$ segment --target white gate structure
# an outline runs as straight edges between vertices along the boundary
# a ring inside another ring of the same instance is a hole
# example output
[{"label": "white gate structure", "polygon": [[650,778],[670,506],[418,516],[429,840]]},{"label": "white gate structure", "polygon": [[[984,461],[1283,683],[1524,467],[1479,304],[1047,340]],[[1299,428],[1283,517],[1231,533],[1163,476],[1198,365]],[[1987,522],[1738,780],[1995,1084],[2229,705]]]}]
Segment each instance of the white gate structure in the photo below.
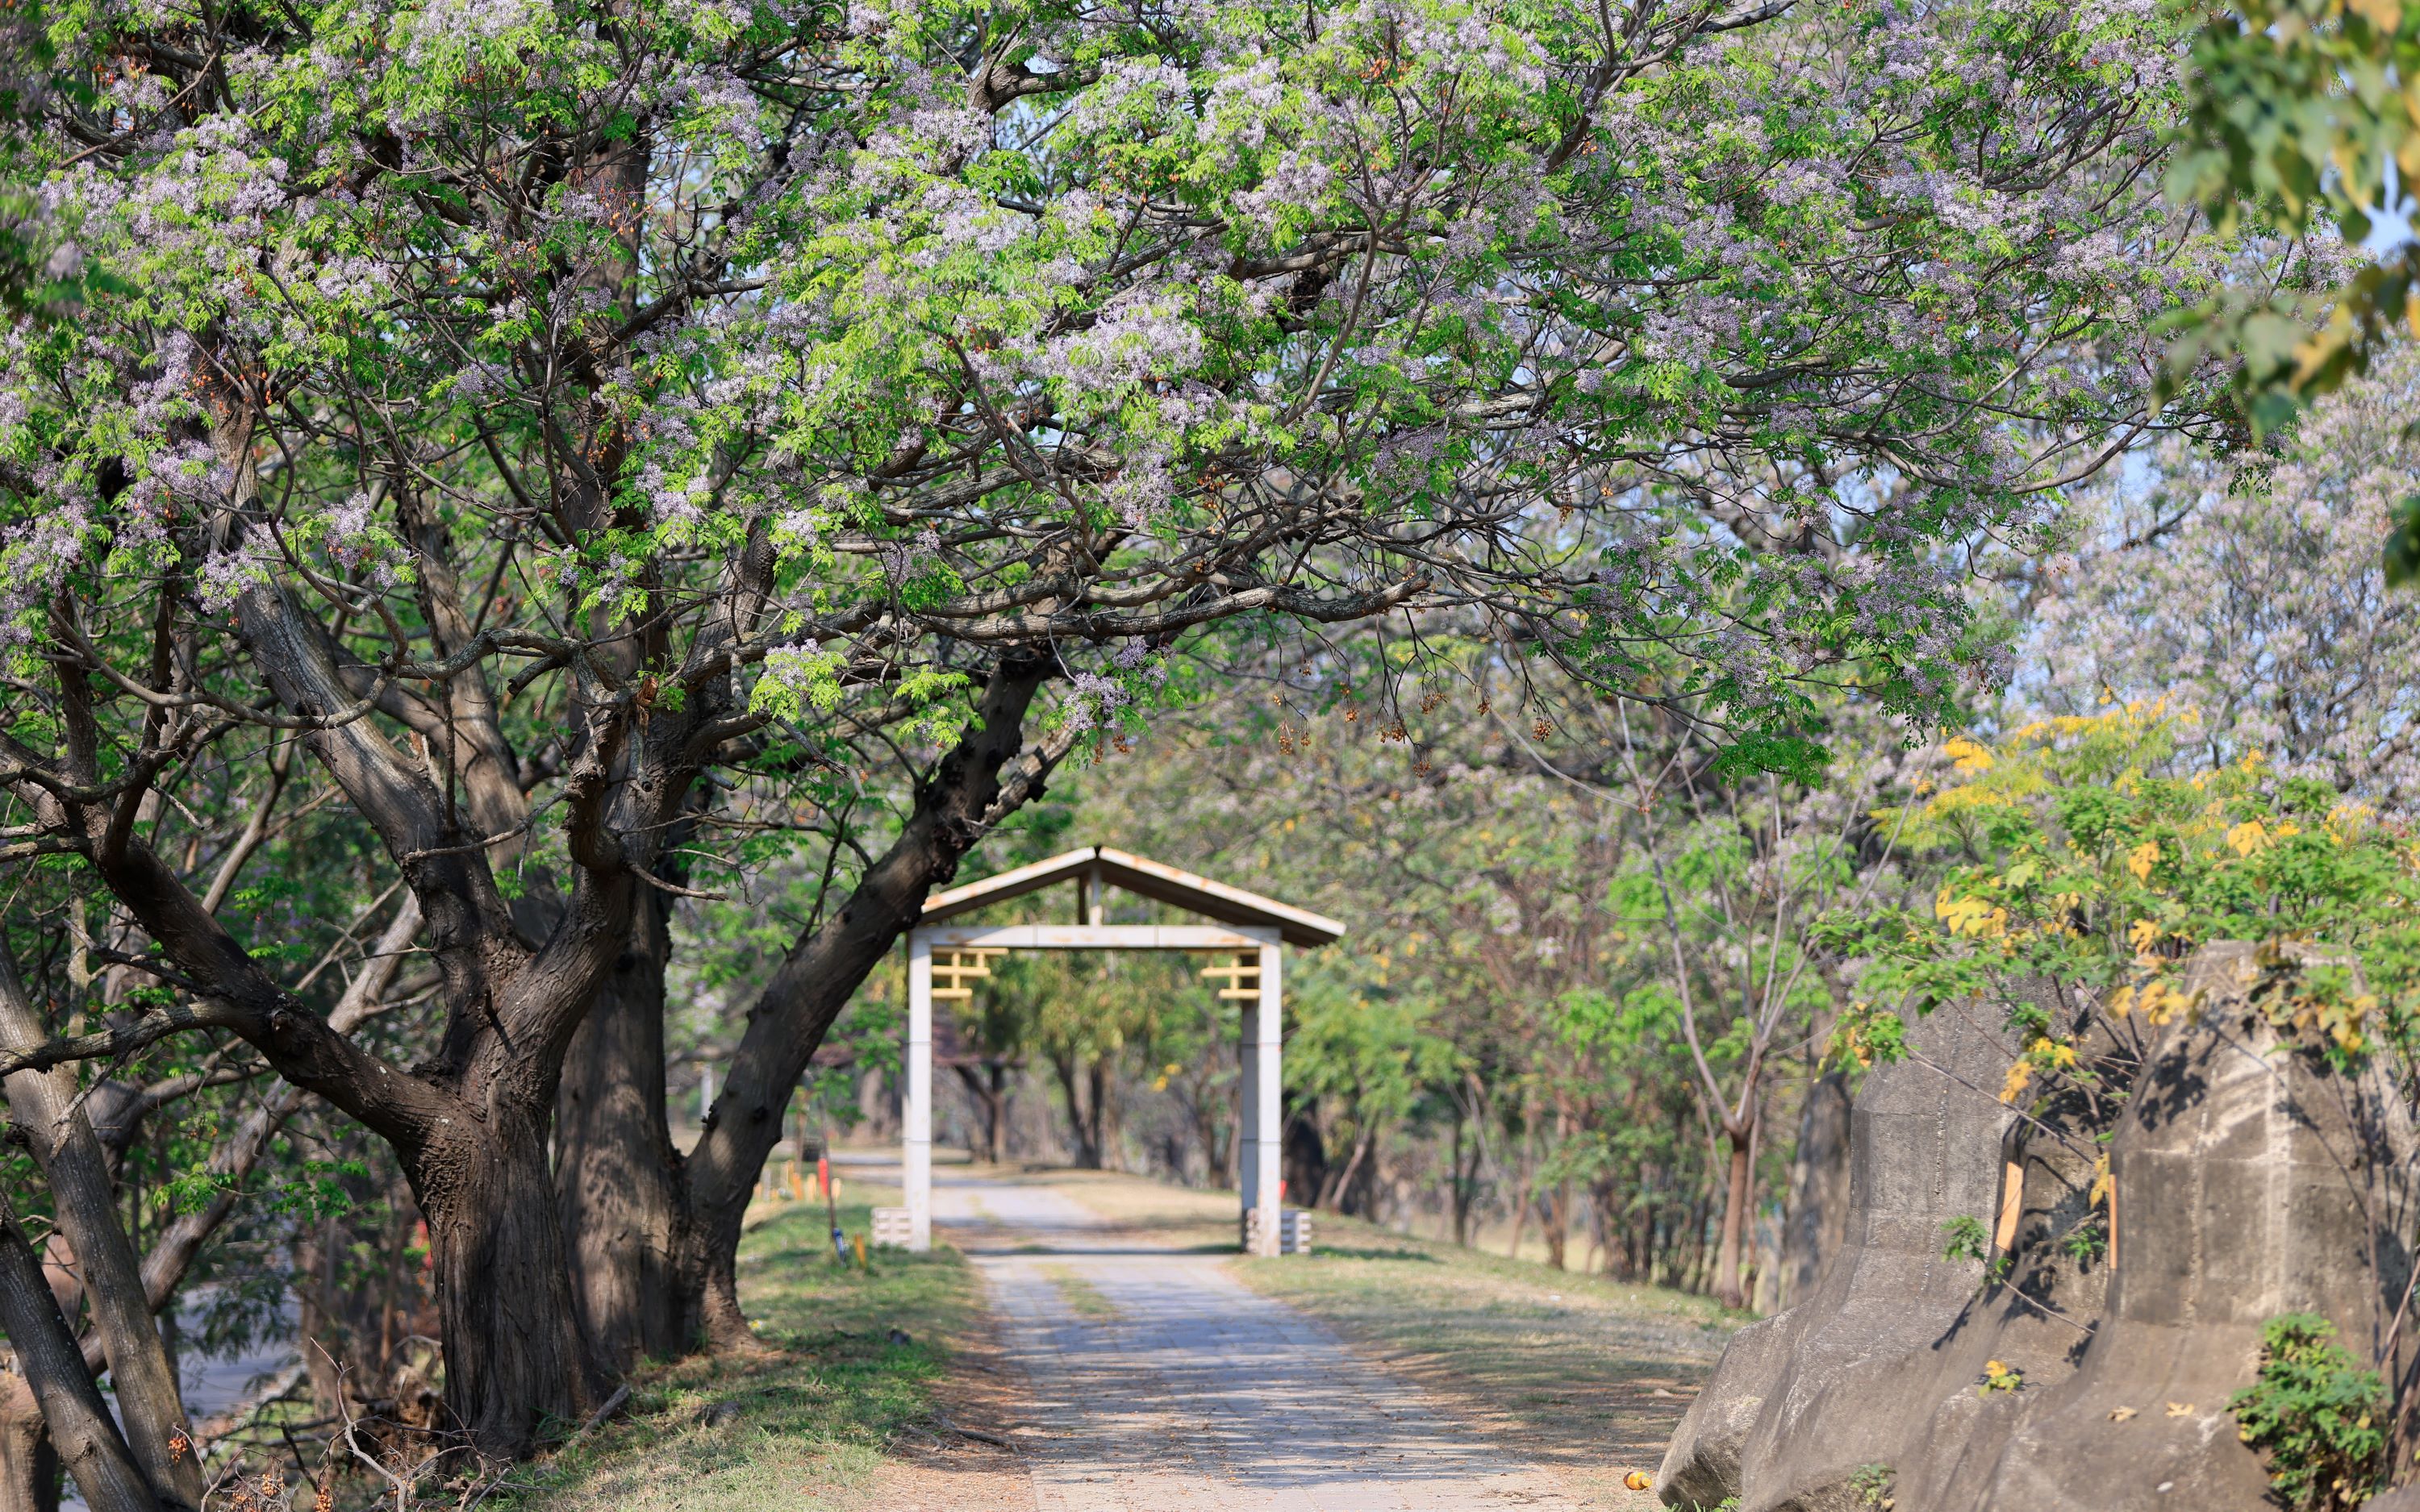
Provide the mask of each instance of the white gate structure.
[{"label": "white gate structure", "polygon": [[[1240,1224],[1245,1249],[1274,1256],[1280,1248],[1282,946],[1314,948],[1340,939],[1345,927],[1335,920],[1167,865],[1107,847],[1093,845],[933,895],[908,936],[908,1016],[903,1141],[904,1180],[910,1250],[927,1251],[931,1238],[932,1018],[934,1001],[969,1000],[995,957],[1021,949],[1132,949],[1196,952],[1213,957],[1203,975],[1222,980],[1221,999],[1242,1002],[1239,1164]],[[1063,883],[1076,885],[1078,903],[1075,924],[952,925],[953,918]],[[1108,924],[1104,890],[1110,887],[1214,920],[1203,925]]]}]

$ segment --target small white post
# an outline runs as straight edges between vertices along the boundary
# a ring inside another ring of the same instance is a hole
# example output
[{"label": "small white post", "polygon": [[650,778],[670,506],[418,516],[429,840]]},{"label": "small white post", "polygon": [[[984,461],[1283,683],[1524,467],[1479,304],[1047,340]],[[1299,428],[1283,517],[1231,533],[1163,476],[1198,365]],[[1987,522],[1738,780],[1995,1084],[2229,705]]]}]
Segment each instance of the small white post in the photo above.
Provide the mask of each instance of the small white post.
[{"label": "small white post", "polygon": [[1258,1138],[1250,1156],[1256,1169],[1253,1200],[1259,1213],[1258,1254],[1274,1257],[1280,1253],[1281,1227],[1282,1087],[1281,1067],[1282,1004],[1280,943],[1272,941],[1260,946],[1260,996],[1253,1057],[1256,1062],[1254,1126]]},{"label": "small white post", "polygon": [[932,975],[931,944],[922,930],[910,933],[908,962],[908,1018],[903,1140],[903,1184],[909,1227],[908,1250],[921,1253],[931,1248],[931,1129]]}]

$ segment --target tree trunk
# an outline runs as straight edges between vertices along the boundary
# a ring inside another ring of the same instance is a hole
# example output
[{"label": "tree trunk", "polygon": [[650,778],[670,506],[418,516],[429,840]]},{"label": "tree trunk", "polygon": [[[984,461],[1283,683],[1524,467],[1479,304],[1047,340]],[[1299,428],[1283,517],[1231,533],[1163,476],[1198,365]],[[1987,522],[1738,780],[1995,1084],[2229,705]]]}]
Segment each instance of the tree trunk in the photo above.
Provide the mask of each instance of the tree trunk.
[{"label": "tree trunk", "polygon": [[1690,1224],[1690,1244],[1686,1289],[1704,1294],[1712,1289],[1709,1278],[1710,1256],[1714,1252],[1708,1242],[1708,1227],[1713,1216],[1713,1194],[1701,1191],[1692,1210]]},{"label": "tree trunk", "polygon": [[153,1493],[121,1437],[43,1276],[41,1267],[12,1211],[0,1211],[0,1323],[14,1349],[18,1371],[39,1406],[49,1436],[91,1512],[162,1512],[163,1504]]},{"label": "tree trunk", "polygon": [[1054,1054],[1049,1057],[1066,1104],[1072,1140],[1075,1146],[1073,1164],[1079,1169],[1097,1169],[1101,1168],[1101,1153],[1097,1141],[1097,1125],[1088,1115],[1082,1098],[1083,1082],[1077,1072],[1073,1056]]},{"label": "tree trunk", "polygon": [[698,1330],[693,1299],[680,1285],[676,1272],[686,1217],[680,1157],[671,1139],[665,1100],[664,984],[669,950],[670,896],[653,891],[637,905],[629,945],[571,1041],[556,1099],[555,1180],[580,1324],[597,1365],[619,1376],[647,1358],[669,1359],[687,1351]]},{"label": "tree trunk", "polygon": [[1100,1169],[1112,1169],[1111,1138],[1112,1130],[1109,1110],[1111,1092],[1108,1057],[1094,1058],[1088,1072],[1089,1101],[1088,1115],[1090,1131],[1087,1143],[1093,1156],[1091,1167]]},{"label": "tree trunk", "polygon": [[[1560,1177],[1547,1195],[1543,1211],[1551,1266],[1558,1270],[1569,1270],[1567,1261],[1573,1216],[1573,1182],[1568,1173]],[[1567,1097],[1559,1089],[1555,1095],[1554,1149],[1559,1164],[1567,1157],[1575,1131],[1575,1120]]]},{"label": "tree trunk", "polygon": [[1788,1216],[1784,1235],[1778,1304],[1785,1307],[1811,1294],[1832,1257],[1839,1252],[1846,1233],[1851,1098],[1844,1073],[1837,1069],[1809,1082],[1792,1165]]},{"label": "tree trunk", "polygon": [[320,1417],[336,1417],[344,1403],[343,1367],[354,1353],[343,1334],[334,1297],[333,1246],[334,1218],[329,1215],[316,1227],[299,1226],[294,1256],[300,1347],[315,1410]]},{"label": "tree trunk", "polygon": [[1508,1258],[1518,1258],[1532,1196],[1530,1189],[1534,1165],[1528,1139],[1525,1137],[1518,1164],[1512,1204],[1512,1234],[1508,1246]]},{"label": "tree trunk", "polygon": [[[133,1455],[159,1501],[171,1505],[199,1508],[205,1489],[172,1362],[146,1295],[137,1257],[117,1214],[107,1156],[77,1102],[77,1074],[70,1066],[19,1072],[4,1079],[10,1117],[49,1181],[59,1225],[80,1262],[81,1277]],[[42,1043],[45,1032],[5,951],[0,951],[0,1046],[20,1052]]]},{"label": "tree trunk", "polygon": [[0,1512],[58,1512],[60,1502],[60,1465],[33,1390],[23,1375],[12,1371],[0,1375]]},{"label": "tree trunk", "polygon": [[1194,1085],[1194,1093],[1188,1100],[1192,1119],[1204,1159],[1204,1184],[1215,1189],[1232,1189],[1233,1182],[1231,1131],[1228,1126],[1233,1120],[1221,1118],[1227,1101],[1214,1092],[1210,1074],[1206,1071]]},{"label": "tree trunk", "polygon": [[1752,1129],[1725,1129],[1725,1136],[1730,1148],[1726,1198],[1713,1291],[1723,1306],[1736,1309],[1745,1305],[1742,1271],[1743,1245],[1748,1214],[1752,1134]]},{"label": "tree trunk", "polygon": [[983,1119],[983,1159],[991,1164],[999,1164],[1002,1096],[1001,1086],[1002,1069],[997,1061],[988,1064],[989,1086],[978,1067],[961,1064],[954,1068],[961,1082],[976,1103]]},{"label": "tree trunk", "polygon": [[579,1327],[541,1120],[505,1104],[496,1107],[488,1127],[453,1130],[405,1166],[428,1230],[446,1370],[445,1405],[484,1454],[502,1460],[525,1458],[545,1421],[578,1423],[600,1390]]},{"label": "tree trunk", "polygon": [[931,889],[954,877],[960,858],[999,818],[1036,795],[1067,745],[1056,744],[1019,760],[1025,712],[1056,666],[1052,657],[1012,652],[1004,655],[989,678],[975,723],[916,792],[908,819],[892,847],[864,872],[849,898],[814,931],[796,943],[750,1012],[746,1031],[727,1068],[725,1084],[685,1165],[691,1224],[684,1244],[682,1287],[696,1296],[708,1341],[717,1349],[746,1349],[755,1345],[737,1298],[736,1255],[749,1196],[781,1132],[781,1112],[828,1030],[861,982],[916,920]]},{"label": "tree trunk", "polygon": [[995,1059],[987,1064],[988,1095],[985,1101],[987,1113],[986,1133],[988,1161],[997,1165],[1004,1160],[1008,1097],[1006,1065]]},{"label": "tree trunk", "polygon": [[1361,1171],[1373,1149],[1377,1131],[1374,1121],[1365,1125],[1359,1133],[1345,1165],[1331,1178],[1311,1205],[1341,1213],[1349,1212],[1348,1201],[1357,1177]]},{"label": "tree trunk", "polygon": [[1468,1197],[1464,1176],[1466,1117],[1465,1111],[1458,1098],[1454,1100],[1450,1173],[1450,1204],[1453,1242],[1457,1246],[1468,1247]]}]

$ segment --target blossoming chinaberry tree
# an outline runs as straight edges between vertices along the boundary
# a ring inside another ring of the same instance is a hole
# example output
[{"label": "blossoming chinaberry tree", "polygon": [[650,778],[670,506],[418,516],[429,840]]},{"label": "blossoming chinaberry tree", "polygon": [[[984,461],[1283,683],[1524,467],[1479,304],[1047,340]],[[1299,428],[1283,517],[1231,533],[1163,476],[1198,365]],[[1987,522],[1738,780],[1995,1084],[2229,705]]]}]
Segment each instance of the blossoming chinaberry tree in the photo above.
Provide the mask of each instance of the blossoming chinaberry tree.
[{"label": "blossoming chinaberry tree", "polygon": [[[10,702],[0,754],[18,859],[77,869],[174,1002],[52,1054],[122,1054],[169,1032],[227,1033],[390,1142],[428,1217],[452,1407],[487,1451],[515,1455],[638,1351],[746,1338],[731,1279],[740,1215],[789,1092],[834,1014],[969,847],[1080,744],[1167,696],[1172,657],[1225,636],[1398,614],[1545,647],[1596,679],[1755,724],[1788,717],[1801,676],[1862,679],[1910,711],[1949,698],[1962,660],[1957,554],[2143,428],[2190,418],[2149,409],[2149,325],[2207,260],[2148,188],[2175,49],[2129,8],[1646,0],[1617,8],[1448,0],[1145,6],[350,0],[334,6],[76,0],[49,14],[31,110],[4,159],[44,260],[87,291],[67,319],[33,306],[6,328],[0,398],[0,627]],[[662,1135],[660,914],[735,787],[836,781],[877,741],[911,759],[910,800],[890,844],[796,942],[757,1003],[705,1136],[684,1161]],[[240,938],[198,878],[222,860],[195,805],[273,804],[298,746],[416,900],[443,989],[426,1059],[406,1068],[331,1027],[267,940]]]},{"label": "blossoming chinaberry tree", "polygon": [[2259,450],[2217,455],[2186,447],[2162,451],[2153,468],[2114,470],[2079,493],[2071,521],[2080,539],[2046,563],[2012,693],[2026,712],[2091,716],[2110,704],[2165,702],[2174,736],[2212,768],[2257,752],[2283,779],[2315,779],[2389,814],[2408,812],[2420,794],[2410,667],[2420,638],[2420,604],[2385,584],[2378,570],[2378,541],[2392,530],[2420,449],[2406,429],[2420,375],[2420,351],[2384,353],[2368,374],[2315,401],[2294,427]]}]

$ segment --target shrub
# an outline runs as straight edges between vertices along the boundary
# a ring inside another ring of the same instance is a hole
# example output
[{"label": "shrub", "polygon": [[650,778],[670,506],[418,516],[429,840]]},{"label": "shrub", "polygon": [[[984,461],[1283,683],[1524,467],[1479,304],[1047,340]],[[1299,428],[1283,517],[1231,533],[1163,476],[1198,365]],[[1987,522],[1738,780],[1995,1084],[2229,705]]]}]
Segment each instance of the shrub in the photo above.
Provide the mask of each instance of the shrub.
[{"label": "shrub", "polygon": [[2388,1396],[2381,1379],[2334,1340],[2335,1330],[2323,1317],[2294,1313],[2265,1323],[2263,1358],[2255,1382],[2229,1399],[2243,1442],[2267,1455],[2274,1496],[2294,1512],[2335,1512],[2358,1506],[2376,1488],[2383,1468]]}]

